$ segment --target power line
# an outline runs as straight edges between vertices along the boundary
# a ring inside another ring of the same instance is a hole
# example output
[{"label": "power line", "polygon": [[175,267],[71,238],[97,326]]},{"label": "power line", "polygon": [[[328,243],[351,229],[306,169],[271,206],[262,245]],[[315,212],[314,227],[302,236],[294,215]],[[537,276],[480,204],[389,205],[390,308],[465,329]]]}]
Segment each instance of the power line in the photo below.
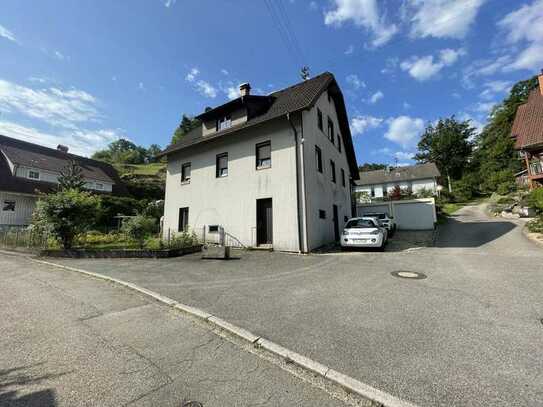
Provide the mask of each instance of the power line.
[{"label": "power line", "polygon": [[304,59],[303,53],[296,36],[292,28],[292,25],[281,0],[269,0],[264,0],[264,2],[269,11],[272,22],[275,26],[287,51],[290,55],[298,68],[302,67]]}]

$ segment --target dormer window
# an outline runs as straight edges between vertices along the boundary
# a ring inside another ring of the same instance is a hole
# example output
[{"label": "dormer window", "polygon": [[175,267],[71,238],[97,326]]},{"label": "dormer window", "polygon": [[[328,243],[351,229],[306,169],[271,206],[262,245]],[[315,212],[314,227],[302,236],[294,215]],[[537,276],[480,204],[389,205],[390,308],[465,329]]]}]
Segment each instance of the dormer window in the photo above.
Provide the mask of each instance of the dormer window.
[{"label": "dormer window", "polygon": [[30,170],[29,170],[28,174],[28,178],[30,179],[39,180],[40,178],[40,173],[38,171]]},{"label": "dormer window", "polygon": [[216,130],[219,131],[229,128],[232,126],[232,122],[231,115],[227,115],[227,116],[217,120],[216,126]]}]

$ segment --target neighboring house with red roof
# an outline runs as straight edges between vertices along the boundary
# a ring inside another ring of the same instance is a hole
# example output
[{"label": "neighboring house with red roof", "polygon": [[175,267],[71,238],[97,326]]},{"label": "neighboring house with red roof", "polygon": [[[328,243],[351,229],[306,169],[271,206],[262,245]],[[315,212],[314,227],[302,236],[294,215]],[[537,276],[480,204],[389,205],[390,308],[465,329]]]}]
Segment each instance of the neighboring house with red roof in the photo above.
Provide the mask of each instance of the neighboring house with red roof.
[{"label": "neighboring house with red roof", "polygon": [[179,142],[168,147],[162,154],[168,157],[164,220],[164,233],[168,235],[189,229],[209,239],[223,230],[243,245],[267,247],[283,251],[306,252],[339,239],[344,222],[354,215],[351,194],[352,180],[358,179],[358,169],[342,93],[333,75],[328,72],[268,95],[252,95],[248,84],[240,85],[240,97],[212,109],[207,109],[197,117],[203,123],[184,136]]},{"label": "neighboring house with red roof", "polygon": [[520,151],[525,161],[528,181],[530,188],[540,187],[543,186],[543,73],[538,76],[539,83],[539,87],[531,91],[526,103],[518,107],[512,129],[512,136],[516,139],[515,144],[515,148]]},{"label": "neighboring house with red roof", "polygon": [[109,164],[68,153],[68,147],[60,145],[54,149],[0,135],[0,228],[25,226],[30,224],[33,211],[40,193],[47,193],[55,190],[61,170],[74,161],[82,168],[82,174],[85,181],[85,187],[89,190],[101,193],[120,195],[126,195],[127,191],[114,168]]}]

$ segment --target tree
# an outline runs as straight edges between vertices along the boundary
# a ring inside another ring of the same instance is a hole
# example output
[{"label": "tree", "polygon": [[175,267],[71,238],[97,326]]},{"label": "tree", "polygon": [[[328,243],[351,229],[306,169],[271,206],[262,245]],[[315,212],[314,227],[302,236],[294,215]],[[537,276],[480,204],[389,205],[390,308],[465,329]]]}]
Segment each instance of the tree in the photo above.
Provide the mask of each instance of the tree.
[{"label": "tree", "polygon": [[144,147],[138,146],[126,139],[119,139],[109,144],[106,149],[98,151],[93,154],[92,158],[110,163],[129,164],[140,164],[144,163],[146,158],[148,155],[148,151]]},{"label": "tree", "polygon": [[501,193],[507,193],[515,187],[515,181],[514,174],[522,169],[522,164],[514,147],[515,141],[511,136],[511,130],[518,106],[525,103],[531,90],[535,89],[538,85],[537,76],[528,80],[520,81],[513,86],[507,98],[502,102],[494,107],[490,115],[488,123],[475,141],[476,146],[473,163],[477,167],[478,177],[481,183],[480,188],[482,192],[491,193],[499,189]]},{"label": "tree", "polygon": [[362,172],[377,170],[385,169],[389,166],[387,164],[373,163],[365,163],[357,168]]},{"label": "tree", "polygon": [[434,162],[442,174],[447,177],[449,192],[452,192],[452,180],[456,180],[461,178],[464,170],[468,164],[472,150],[472,144],[471,140],[475,135],[476,129],[470,125],[469,120],[463,121],[457,121],[454,116],[444,119],[440,119],[436,125],[428,125],[418,144],[418,152],[414,158],[421,163]]},{"label": "tree", "polygon": [[68,189],[41,196],[37,203],[32,222],[38,230],[46,230],[53,234],[61,243],[64,249],[71,249],[76,235],[85,231],[92,226],[100,208],[100,198],[88,192],[84,192],[73,189]]},{"label": "tree", "polygon": [[155,144],[151,144],[148,148],[147,150],[147,154],[146,154],[148,162],[158,162],[157,156],[162,150],[159,145]]},{"label": "tree", "polygon": [[82,173],[82,169],[75,160],[71,160],[70,163],[61,170],[58,179],[59,184],[58,187],[61,190],[69,190],[71,189],[79,191],[83,189],[85,185],[85,181]]},{"label": "tree", "polygon": [[174,144],[178,142],[189,132],[201,124],[200,120],[187,115],[183,114],[182,119],[180,125],[176,128],[170,144]]},{"label": "tree", "polygon": [[122,231],[128,235],[129,237],[137,242],[140,248],[143,248],[145,239],[151,234],[156,231],[156,220],[145,216],[140,214],[136,216],[125,221],[122,227]]}]

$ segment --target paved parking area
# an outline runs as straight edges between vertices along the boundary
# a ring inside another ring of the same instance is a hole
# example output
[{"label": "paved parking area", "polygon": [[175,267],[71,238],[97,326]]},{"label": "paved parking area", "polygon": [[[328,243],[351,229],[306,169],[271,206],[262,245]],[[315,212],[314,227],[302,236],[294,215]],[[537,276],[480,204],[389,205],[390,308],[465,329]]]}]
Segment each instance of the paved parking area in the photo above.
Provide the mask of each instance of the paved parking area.
[{"label": "paved parking area", "polygon": [[[540,406],[543,399],[543,326],[543,251],[525,238],[515,223],[486,217],[478,207],[465,207],[440,230],[435,246],[406,252],[363,252],[302,256],[277,253],[255,252],[243,253],[241,259],[227,261],[201,260],[198,255],[166,260],[64,260],[59,262],[131,281],[190,305],[197,306],[378,388],[423,406]],[[428,278],[415,280],[395,277],[390,273],[402,270],[424,273]]]}]

